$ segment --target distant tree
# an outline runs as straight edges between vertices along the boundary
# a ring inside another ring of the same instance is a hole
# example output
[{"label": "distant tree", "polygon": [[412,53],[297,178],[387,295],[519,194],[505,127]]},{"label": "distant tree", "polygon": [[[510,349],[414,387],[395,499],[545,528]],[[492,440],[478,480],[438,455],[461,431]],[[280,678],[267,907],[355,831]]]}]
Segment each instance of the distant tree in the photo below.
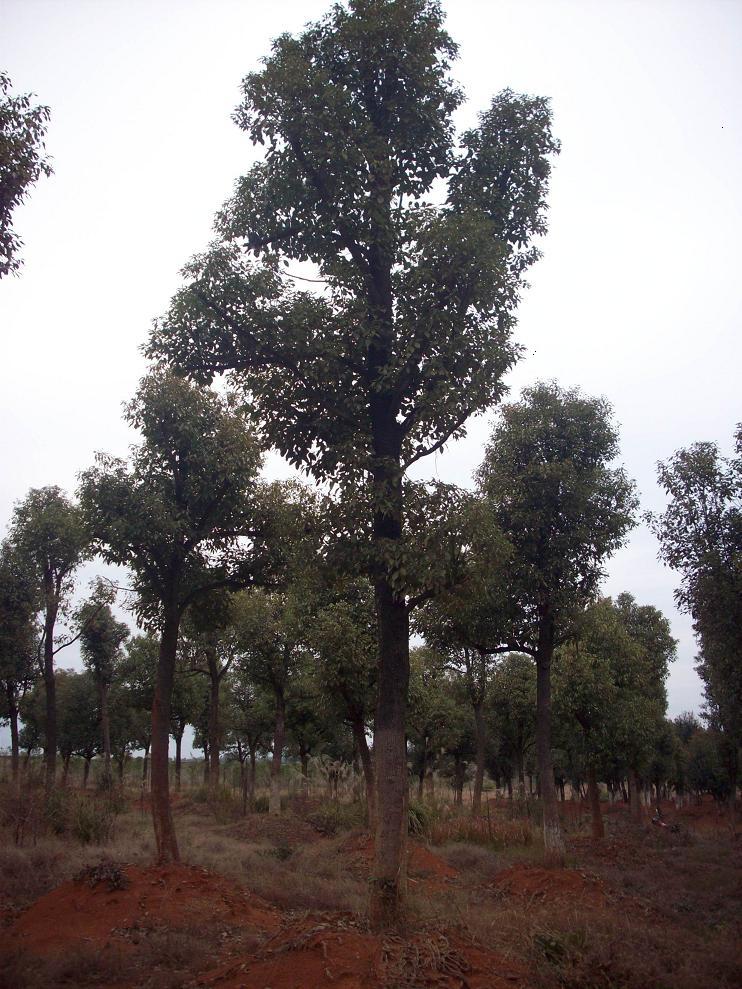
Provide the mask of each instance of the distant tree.
[{"label": "distant tree", "polygon": [[73,588],[73,574],[89,552],[89,538],[80,508],[69,500],[60,488],[53,486],[39,489],[31,489],[26,498],[15,506],[10,534],[10,539],[29,567],[33,568],[42,599],[43,628],[41,637],[46,704],[45,729],[45,768],[47,793],[55,783],[57,743],[54,656],[78,636],[71,636],[65,641],[55,641],[55,630],[59,616],[63,614]]},{"label": "distant tree", "polygon": [[99,703],[99,689],[94,677],[89,671],[79,672],[63,670],[58,673],[57,693],[58,713],[58,746],[63,765],[62,785],[66,785],[71,755],[81,756],[84,760],[83,777],[83,788],[86,788],[92,759],[101,751],[101,719]]},{"label": "distant tree", "polygon": [[102,738],[102,751],[104,760],[103,779],[108,786],[111,781],[111,742],[108,697],[109,690],[119,671],[121,656],[121,647],[130,634],[127,624],[116,621],[109,605],[93,597],[81,607],[78,618],[81,624],[81,652],[84,664],[93,676],[98,692],[98,700]]},{"label": "distant tree", "polygon": [[286,744],[286,716],[287,698],[290,682],[299,672],[305,651],[303,625],[305,603],[301,593],[252,591],[240,594],[237,619],[240,662],[252,681],[272,694],[274,703],[274,722],[270,776],[269,812],[278,816],[281,812],[280,778],[283,752]]},{"label": "distant tree", "polygon": [[[242,180],[217,222],[222,241],[187,268],[188,282],[156,329],[149,349],[203,382],[228,369],[255,399],[254,411],[270,442],[296,464],[353,492],[361,483],[367,490],[376,560],[373,575],[380,632],[379,685],[375,740],[379,806],[371,910],[374,927],[395,923],[405,885],[404,861],[406,785],[405,708],[409,670],[409,635],[403,551],[406,521],[402,479],[407,468],[462,433],[466,420],[501,398],[503,377],[518,355],[509,335],[526,268],[539,256],[531,240],[543,231],[550,156],[556,152],[547,101],[504,91],[456,145],[452,115],[463,99],[448,73],[457,48],[443,29],[441,7],[431,0],[350,0],[297,37],[280,36],[262,70],[247,75],[237,123],[267,152]],[[323,290],[299,292],[281,262],[312,261]]]},{"label": "distant tree", "polygon": [[32,106],[32,94],[12,94],[10,77],[0,70],[0,278],[18,270],[22,263],[18,255],[23,242],[13,229],[12,215],[17,206],[25,200],[31,187],[42,174],[48,176],[52,173],[51,164],[44,154],[44,140],[50,115],[49,107],[41,105]]},{"label": "distant tree", "polygon": [[565,852],[558,814],[551,755],[551,663],[555,647],[572,636],[576,618],[597,592],[605,560],[621,545],[633,524],[637,504],[633,484],[622,469],[611,465],[618,452],[618,436],[611,419],[611,408],[605,400],[586,397],[575,389],[563,389],[555,383],[541,383],[524,391],[521,401],[503,406],[499,423],[495,426],[478,474],[479,491],[491,508],[494,520],[512,547],[507,570],[507,591],[511,623],[499,648],[514,648],[535,657],[537,673],[537,713],[536,746],[541,798],[544,810],[544,840],[548,857],[563,861]]},{"label": "distant tree", "polygon": [[213,392],[193,386],[172,374],[158,373],[145,378],[125,415],[128,423],[141,431],[144,441],[132,451],[130,463],[100,455],[97,465],[82,474],[80,496],[98,550],[107,561],[129,566],[133,574],[140,615],[148,617],[161,631],[152,719],[152,810],[159,862],[177,861],[179,857],[169,798],[168,763],[171,700],[180,625],[184,611],[198,599],[220,587],[239,587],[264,579],[272,554],[268,545],[271,511],[266,490],[258,481],[262,453],[256,438],[246,431],[244,417]]},{"label": "distant tree", "polygon": [[491,726],[491,735],[498,740],[499,754],[510,767],[514,768],[517,781],[519,799],[526,799],[525,776],[527,759],[534,745],[536,722],[536,670],[532,657],[521,653],[511,652],[503,655],[493,670],[488,701],[488,716]]},{"label": "distant tree", "polygon": [[0,685],[2,692],[0,699],[0,718],[9,722],[11,739],[11,767],[13,781],[17,781],[19,776],[19,702],[39,674],[36,652],[38,641],[38,629],[35,618],[40,606],[40,591],[34,571],[7,539],[0,547]]},{"label": "distant tree", "polygon": [[670,500],[664,513],[647,516],[660,544],[660,559],[680,574],[681,584],[674,594],[681,609],[691,615],[699,649],[697,670],[703,681],[709,723],[719,734],[732,796],[730,807],[733,815],[742,733],[742,428],[741,424],[736,431],[736,456],[723,458],[716,443],[698,443],[677,452],[666,462],[658,464],[658,479]]},{"label": "distant tree", "polygon": [[455,703],[451,682],[448,676],[446,657],[431,647],[418,645],[411,650],[411,667],[409,713],[409,737],[413,747],[413,765],[418,777],[418,800],[423,797],[425,779],[432,780],[436,756],[442,747],[447,726],[453,718]]},{"label": "distant tree", "polygon": [[[270,691],[256,683],[250,675],[249,667],[238,663],[233,670],[228,685],[229,691],[227,703],[228,707],[227,721],[229,741],[240,762],[244,812],[254,809],[257,757],[259,752],[270,750],[275,722],[275,705]],[[249,762],[249,772],[245,767]]]},{"label": "distant tree", "polygon": [[372,756],[366,735],[373,723],[377,670],[377,639],[372,587],[365,581],[342,581],[327,593],[327,597],[314,612],[306,630],[306,640],[313,653],[313,661],[316,665],[316,681],[323,708],[332,720],[345,720],[350,727],[364,776],[369,825],[373,828],[375,820],[375,776]]}]

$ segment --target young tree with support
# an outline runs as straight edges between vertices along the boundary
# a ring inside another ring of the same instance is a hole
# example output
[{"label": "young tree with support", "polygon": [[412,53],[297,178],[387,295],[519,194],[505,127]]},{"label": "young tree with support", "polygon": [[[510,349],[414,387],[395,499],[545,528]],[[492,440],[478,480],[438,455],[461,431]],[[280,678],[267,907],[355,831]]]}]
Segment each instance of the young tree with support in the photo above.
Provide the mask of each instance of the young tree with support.
[{"label": "young tree with support", "polygon": [[[236,121],[266,154],[241,180],[217,221],[220,242],[186,268],[187,284],[154,330],[148,352],[205,383],[224,370],[251,396],[253,412],[270,443],[296,465],[350,493],[366,488],[375,550],[373,578],[379,634],[379,689],[375,730],[378,808],[370,917],[375,928],[392,927],[399,919],[405,885],[406,791],[405,717],[409,666],[409,617],[402,547],[407,523],[402,480],[408,468],[464,432],[466,421],[502,398],[504,375],[519,357],[511,333],[526,269],[539,256],[532,239],[543,233],[550,158],[557,151],[547,100],[503,91],[481,116],[478,125],[456,138],[452,118],[463,97],[448,73],[457,48],[444,29],[441,6],[432,0],[351,0],[296,37],[281,35],[261,70],[247,75]],[[306,270],[294,266],[310,261],[318,284],[302,292]]]},{"label": "young tree with support", "polygon": [[127,566],[132,570],[139,614],[157,626],[160,634],[152,720],[152,808],[158,862],[178,861],[179,855],[170,806],[168,768],[170,709],[180,623],[185,610],[198,599],[220,587],[236,588],[258,582],[268,575],[275,552],[269,548],[277,493],[257,480],[263,457],[257,440],[246,429],[244,417],[212,391],[199,388],[171,374],[159,373],[145,378],[126,412],[127,421],[142,432],[143,442],[133,449],[129,463],[103,455],[81,478],[80,497],[98,551],[107,561]]}]

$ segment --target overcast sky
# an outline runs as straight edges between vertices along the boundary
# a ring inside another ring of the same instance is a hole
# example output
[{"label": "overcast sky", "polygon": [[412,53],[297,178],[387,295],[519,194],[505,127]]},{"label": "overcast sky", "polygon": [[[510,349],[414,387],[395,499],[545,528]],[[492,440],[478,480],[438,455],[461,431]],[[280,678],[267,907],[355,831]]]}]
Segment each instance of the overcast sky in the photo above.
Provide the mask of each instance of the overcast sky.
[{"label": "overcast sky", "polygon": [[[550,228],[520,311],[518,338],[528,354],[509,378],[512,396],[542,377],[610,398],[621,430],[623,462],[638,484],[644,510],[663,507],[654,465],[683,445],[710,439],[731,453],[733,427],[742,417],[740,394],[740,231],[742,227],[742,5],[734,0],[588,0],[565,2],[447,0],[448,29],[461,48],[453,73],[469,95],[458,121],[466,127],[503,87],[552,98],[555,132],[563,144],[552,180]],[[231,120],[243,75],[256,67],[276,34],[296,31],[329,8],[328,0],[0,0],[0,66],[10,74],[15,92],[32,91],[52,109],[47,144],[56,172],[40,182],[14,219],[25,244],[22,274],[0,281],[0,443],[0,532],[6,527],[14,504],[33,486],[56,484],[74,491],[77,472],[90,464],[96,449],[124,455],[133,437],[121,421],[121,403],[131,397],[146,366],[139,352],[153,318],[165,310],[184,263],[210,240],[212,216],[257,154]],[[670,714],[701,706],[690,623],[673,608],[674,575],[656,561],[657,545],[642,525],[610,565],[606,593],[626,591],[667,613],[681,645],[669,682]],[[417,472],[466,485],[481,457],[489,422],[474,422],[468,435]]]}]

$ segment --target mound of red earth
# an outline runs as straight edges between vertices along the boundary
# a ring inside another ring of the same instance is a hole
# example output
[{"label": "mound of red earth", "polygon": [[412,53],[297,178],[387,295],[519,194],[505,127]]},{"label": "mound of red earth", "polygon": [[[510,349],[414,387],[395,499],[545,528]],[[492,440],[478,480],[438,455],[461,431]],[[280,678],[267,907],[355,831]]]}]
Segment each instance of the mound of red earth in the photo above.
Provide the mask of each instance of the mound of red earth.
[{"label": "mound of red earth", "polygon": [[506,869],[497,875],[492,886],[498,893],[542,900],[577,900],[600,906],[605,900],[605,892],[600,880],[577,870],[556,868],[547,868],[519,863]]},{"label": "mound of red earth", "polygon": [[437,930],[424,931],[405,939],[394,936],[375,936],[355,926],[351,918],[310,918],[286,927],[256,951],[205,974],[196,984],[209,989],[301,989],[372,989],[413,986],[424,989],[526,989],[526,973],[501,956],[478,947],[460,937]]},{"label": "mound of red earth", "polygon": [[6,946],[44,956],[81,947],[135,946],[142,935],[157,927],[195,931],[207,925],[211,929],[218,925],[228,932],[238,929],[241,935],[259,939],[279,929],[281,915],[275,908],[253,895],[247,895],[235,884],[224,878],[195,867],[180,865],[144,868],[129,866],[121,870],[125,884],[123,888],[113,888],[117,873],[107,870],[114,882],[105,877],[96,882],[94,877],[65,883],[36,901],[3,933]]},{"label": "mound of red earth", "polygon": [[[412,885],[421,880],[445,882],[456,878],[458,874],[456,870],[425,846],[413,841],[407,841],[407,869],[409,880]],[[350,870],[364,878],[368,877],[374,853],[373,838],[366,834],[351,836],[341,847],[341,853],[348,857]]]}]

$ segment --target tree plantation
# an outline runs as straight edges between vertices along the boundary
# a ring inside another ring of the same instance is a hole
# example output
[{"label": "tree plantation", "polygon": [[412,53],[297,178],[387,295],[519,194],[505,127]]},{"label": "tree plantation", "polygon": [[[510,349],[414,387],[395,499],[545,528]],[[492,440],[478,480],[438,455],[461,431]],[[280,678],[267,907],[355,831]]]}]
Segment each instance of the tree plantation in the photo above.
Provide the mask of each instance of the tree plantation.
[{"label": "tree plantation", "polygon": [[[0,953],[8,986],[400,987],[558,989],[734,986],[742,975],[734,942],[739,761],[742,744],[742,426],[736,426],[734,455],[696,436],[657,465],[661,511],[622,467],[621,432],[610,399],[547,377],[509,394],[511,370],[527,360],[515,326],[529,275],[546,252],[550,182],[560,150],[549,97],[501,89],[461,127],[464,93],[452,75],[458,49],[434,0],[346,0],[296,34],[281,33],[258,68],[247,66],[234,119],[252,153],[202,252],[184,263],[182,282],[142,348],[149,365],[122,414],[134,441],[125,457],[98,451],[78,466],[75,491],[50,483],[19,493],[0,550],[0,720],[8,727],[9,749],[0,759],[0,821],[4,846]],[[643,521],[653,533],[655,555],[676,575],[676,606],[692,620],[704,693],[697,713],[670,714],[667,682],[678,651],[671,624],[635,571],[610,595],[604,583],[612,560]],[[49,164],[41,155],[48,110],[11,95],[9,78],[0,73],[3,275],[19,269],[10,213]],[[486,412],[490,429],[471,478],[455,485],[439,478],[437,461]]]}]

